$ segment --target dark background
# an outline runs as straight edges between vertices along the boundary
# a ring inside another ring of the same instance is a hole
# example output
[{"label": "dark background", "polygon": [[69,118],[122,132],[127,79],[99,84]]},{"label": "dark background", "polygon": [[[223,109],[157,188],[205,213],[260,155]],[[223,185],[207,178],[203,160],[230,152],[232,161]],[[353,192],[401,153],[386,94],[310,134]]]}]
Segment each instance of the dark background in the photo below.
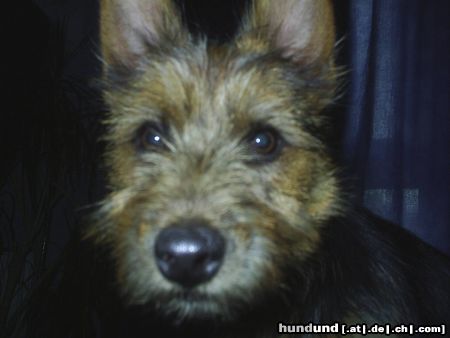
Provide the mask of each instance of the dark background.
[{"label": "dark background", "polygon": [[[111,321],[120,312],[98,272],[102,271],[94,259],[98,254],[78,242],[78,231],[85,217],[104,192],[104,172],[100,165],[103,144],[97,140],[103,129],[100,121],[105,111],[93,81],[99,74],[97,27],[98,4],[92,0],[15,0],[2,10],[2,47],[1,81],[2,105],[0,123],[0,337],[29,337],[91,337],[98,329],[98,323]],[[450,255],[450,113],[449,90],[450,2],[446,0],[336,0],[339,47],[338,62],[348,69],[344,96],[334,109],[337,134],[335,148],[342,163],[345,187],[354,192],[355,199],[380,215],[402,225],[442,251]],[[246,2],[237,0],[179,0],[194,31],[207,32],[212,39],[224,40],[232,35]],[[106,337],[116,337],[115,325],[111,325]]]}]

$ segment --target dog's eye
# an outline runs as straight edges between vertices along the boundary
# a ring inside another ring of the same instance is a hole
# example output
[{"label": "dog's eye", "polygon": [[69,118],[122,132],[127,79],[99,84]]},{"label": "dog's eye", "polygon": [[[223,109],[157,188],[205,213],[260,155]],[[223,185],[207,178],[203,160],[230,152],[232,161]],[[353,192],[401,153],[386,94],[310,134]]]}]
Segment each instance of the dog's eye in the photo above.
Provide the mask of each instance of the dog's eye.
[{"label": "dog's eye", "polygon": [[165,147],[164,139],[163,137],[163,133],[159,127],[153,124],[146,124],[140,128],[138,132],[137,138],[138,148],[145,150],[152,150],[161,149]]},{"label": "dog's eye", "polygon": [[262,160],[269,160],[278,153],[280,147],[280,143],[281,139],[277,131],[271,128],[265,128],[263,129],[259,129],[251,134],[248,140],[249,142],[250,150],[255,154]]},{"label": "dog's eye", "polygon": [[252,137],[251,144],[252,148],[258,153],[263,154],[269,154],[273,152],[276,147],[277,139],[276,140],[276,136],[272,131],[266,130],[268,131],[261,131],[257,133]]}]

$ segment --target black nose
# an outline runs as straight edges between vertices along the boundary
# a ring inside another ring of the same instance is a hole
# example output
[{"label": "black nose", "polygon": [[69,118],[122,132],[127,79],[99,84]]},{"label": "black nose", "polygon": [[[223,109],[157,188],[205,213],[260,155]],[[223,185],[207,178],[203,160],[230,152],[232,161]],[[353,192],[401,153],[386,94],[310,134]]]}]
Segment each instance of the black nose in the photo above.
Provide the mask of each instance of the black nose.
[{"label": "black nose", "polygon": [[163,229],[156,238],[155,247],[155,255],[157,264],[162,274],[168,279],[185,287],[190,288],[209,280],[216,274],[220,267],[224,256],[225,248],[225,242],[221,234],[201,221],[191,221],[179,224]]}]

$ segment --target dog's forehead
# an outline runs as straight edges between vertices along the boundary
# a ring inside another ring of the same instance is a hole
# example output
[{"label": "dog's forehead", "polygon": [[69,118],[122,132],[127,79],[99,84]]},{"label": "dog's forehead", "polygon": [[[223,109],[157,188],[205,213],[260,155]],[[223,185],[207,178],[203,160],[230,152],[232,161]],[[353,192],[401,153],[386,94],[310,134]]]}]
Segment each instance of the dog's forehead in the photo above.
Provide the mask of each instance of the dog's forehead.
[{"label": "dog's forehead", "polygon": [[210,125],[220,124],[223,128],[224,123],[231,122],[239,125],[279,117],[281,109],[291,97],[292,90],[283,78],[281,68],[260,61],[256,62],[256,56],[236,53],[231,49],[215,47],[216,48],[205,48],[181,49],[158,59],[151,59],[145,64],[144,73],[138,83],[139,91],[136,95],[139,99],[136,104],[141,105],[144,112],[163,117],[170,123],[180,126],[190,122],[203,123]]},{"label": "dog's forehead", "polygon": [[240,139],[260,126],[272,127],[279,131],[287,141],[294,145],[303,145],[312,136],[305,127],[311,123],[317,109],[329,103],[330,91],[317,90],[317,84],[321,85],[320,79],[309,80],[298,76],[298,68],[278,56],[253,53],[244,53],[236,46],[228,47],[210,48],[205,44],[188,47],[178,47],[171,51],[149,56],[138,68],[135,76],[123,90],[110,91],[106,93],[110,106],[114,107],[113,116],[120,116],[120,126],[115,125],[115,130],[123,130],[124,137],[128,137],[145,122],[161,123],[186,139],[207,143],[213,140]]}]

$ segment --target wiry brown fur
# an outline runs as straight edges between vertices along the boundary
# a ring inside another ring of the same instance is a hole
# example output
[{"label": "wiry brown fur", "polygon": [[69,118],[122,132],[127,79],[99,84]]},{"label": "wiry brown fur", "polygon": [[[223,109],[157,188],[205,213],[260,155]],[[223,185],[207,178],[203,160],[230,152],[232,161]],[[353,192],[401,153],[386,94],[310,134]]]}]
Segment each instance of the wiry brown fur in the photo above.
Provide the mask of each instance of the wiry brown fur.
[{"label": "wiry brown fur", "polygon": [[[334,100],[337,83],[337,74],[333,58],[334,30],[331,5],[328,1],[289,0],[279,1],[257,0],[238,37],[227,46],[216,46],[187,35],[170,0],[102,0],[101,33],[104,63],[105,101],[112,110],[107,120],[109,149],[107,155],[111,193],[104,201],[88,234],[99,242],[108,244],[116,261],[118,281],[125,300],[131,304],[142,304],[177,322],[188,323],[205,318],[241,328],[242,337],[276,337],[276,325],[271,330],[261,325],[261,332],[246,332],[239,320],[252,317],[252,310],[263,318],[286,321],[303,319],[290,298],[297,288],[309,288],[314,279],[308,277],[308,267],[301,268],[322,245],[321,229],[331,219],[342,213],[344,203],[333,165],[322,140],[313,132],[323,125],[322,111]],[[197,287],[189,293],[164,278],[158,270],[151,249],[159,231],[186,218],[203,218],[225,237],[227,248],[223,266],[212,280]],[[248,134],[258,125],[270,126],[278,131],[285,142],[278,157],[268,162],[255,162],[246,140]],[[136,143],[139,128],[149,122],[167,126],[164,150],[139,149]],[[366,314],[349,311],[335,314],[334,320],[371,318]],[[272,303],[276,313],[267,313]],[[237,337],[239,331],[231,331],[230,336]]]}]

